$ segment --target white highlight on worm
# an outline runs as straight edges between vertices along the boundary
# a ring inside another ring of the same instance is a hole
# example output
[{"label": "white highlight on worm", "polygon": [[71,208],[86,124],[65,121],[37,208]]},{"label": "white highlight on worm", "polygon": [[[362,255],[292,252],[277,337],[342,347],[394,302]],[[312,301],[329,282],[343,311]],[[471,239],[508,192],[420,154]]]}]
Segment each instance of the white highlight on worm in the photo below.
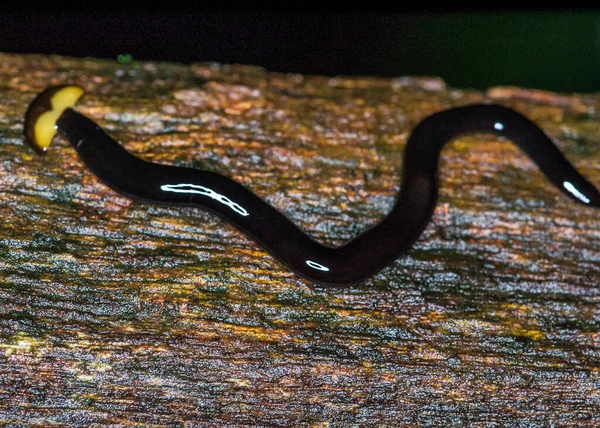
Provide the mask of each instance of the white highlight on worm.
[{"label": "white highlight on worm", "polygon": [[198,194],[209,197],[227,206],[237,213],[243,216],[248,216],[249,212],[240,205],[234,202],[229,198],[206,187],[198,185],[181,183],[183,184],[169,184],[161,185],[161,190],[169,192],[179,193]]},{"label": "white highlight on worm", "polygon": [[571,183],[567,181],[563,182],[563,184],[566,190],[567,190],[577,198],[583,202],[587,204],[591,203],[589,198],[588,198],[583,194]]},{"label": "white highlight on worm", "polygon": [[330,270],[329,268],[325,266],[310,260],[306,260],[306,264],[310,267],[314,269],[322,271],[327,272]]}]

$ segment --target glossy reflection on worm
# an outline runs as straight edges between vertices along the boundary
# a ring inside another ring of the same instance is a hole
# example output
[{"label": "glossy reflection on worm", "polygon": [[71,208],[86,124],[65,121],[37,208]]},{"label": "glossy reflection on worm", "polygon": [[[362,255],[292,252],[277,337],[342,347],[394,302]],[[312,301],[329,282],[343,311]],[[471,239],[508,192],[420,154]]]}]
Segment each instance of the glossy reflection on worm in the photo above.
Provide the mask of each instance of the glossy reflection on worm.
[{"label": "glossy reflection on worm", "polygon": [[71,109],[83,91],[75,86],[50,87],[35,99],[27,112],[25,124],[26,139],[38,153],[44,154],[56,130],[70,142],[93,173],[109,187],[129,198],[145,203],[200,207],[212,211],[238,228],[265,248],[271,255],[296,274],[322,285],[345,286],[363,282],[394,261],[415,243],[432,217],[438,194],[438,164],[440,152],[446,143],[463,134],[478,132],[492,133],[506,137],[521,148],[538,166],[551,182],[574,201],[595,208],[600,207],[600,192],[577,172],[540,128],[520,114],[503,106],[481,104],[449,109],[429,116],[415,127],[406,145],[401,189],[394,207],[383,220],[343,246],[334,248],[316,242],[278,211],[240,184],[220,174],[202,170],[151,163],[133,156],[91,120]]}]

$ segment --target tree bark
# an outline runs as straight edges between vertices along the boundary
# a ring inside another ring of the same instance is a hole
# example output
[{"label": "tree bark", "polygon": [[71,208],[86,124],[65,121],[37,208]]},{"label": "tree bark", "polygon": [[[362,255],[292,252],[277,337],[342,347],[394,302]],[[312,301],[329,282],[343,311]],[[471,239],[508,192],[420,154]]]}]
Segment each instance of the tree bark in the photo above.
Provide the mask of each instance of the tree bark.
[{"label": "tree bark", "polygon": [[381,218],[391,207],[399,188],[403,147],[412,128],[426,116],[446,108],[478,102],[497,102],[517,109],[540,125],[590,181],[600,186],[600,95],[558,95],[515,88],[493,88],[486,92],[448,88],[439,78],[333,78],[269,73],[257,67],[210,64],[185,65],[0,54],[0,216],[0,422],[13,425],[232,426],[365,426],[463,425],[498,426],[600,425],[600,219],[597,211],[574,203],[553,187],[529,159],[512,144],[489,135],[467,136],[451,144],[442,154],[440,200],[433,220],[415,247],[367,283],[344,289],[322,289],[291,274],[254,243],[217,217],[197,209],[179,209],[134,203],[107,188],[84,166],[68,143],[58,137],[44,159],[23,143],[23,116],[34,94],[53,84],[75,83],[89,91],[77,107],[137,155],[150,161],[208,169],[235,178],[277,207],[319,241],[338,246]]}]

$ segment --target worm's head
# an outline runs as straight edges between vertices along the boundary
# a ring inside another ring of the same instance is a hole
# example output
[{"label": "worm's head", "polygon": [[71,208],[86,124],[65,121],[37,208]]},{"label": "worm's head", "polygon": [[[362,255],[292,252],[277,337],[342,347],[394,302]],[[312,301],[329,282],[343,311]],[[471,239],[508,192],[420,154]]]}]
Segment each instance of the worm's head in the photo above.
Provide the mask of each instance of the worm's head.
[{"label": "worm's head", "polygon": [[29,145],[39,154],[44,155],[57,131],[56,123],[64,111],[68,108],[74,106],[78,99],[85,93],[81,87],[69,85],[51,87],[38,94],[29,107],[26,113],[24,127],[25,138]]}]

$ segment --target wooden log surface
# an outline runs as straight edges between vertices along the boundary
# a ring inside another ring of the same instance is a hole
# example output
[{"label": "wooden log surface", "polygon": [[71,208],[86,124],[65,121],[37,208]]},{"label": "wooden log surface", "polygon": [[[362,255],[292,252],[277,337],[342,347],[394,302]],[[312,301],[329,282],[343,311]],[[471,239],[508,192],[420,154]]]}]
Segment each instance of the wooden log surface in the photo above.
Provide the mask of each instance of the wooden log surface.
[{"label": "wooden log surface", "polygon": [[515,108],[539,124],[583,174],[600,187],[600,96],[559,94],[505,87],[482,91],[453,89],[437,78],[335,78],[269,73],[257,67],[210,64],[183,65],[26,55],[0,54],[0,423],[18,426],[298,426],[499,426],[600,425],[600,217],[597,211],[574,203],[553,187],[529,159],[509,142],[485,134],[459,138],[442,153],[440,200],[432,222],[413,249],[370,281],[347,289],[322,289],[288,272],[253,242],[217,217],[197,209],[179,209],[134,203],[105,187],[83,164],[66,141],[57,138],[45,159],[37,156],[23,143],[23,115],[34,95],[51,84],[76,83],[89,91],[78,107],[143,159],[218,171],[241,182],[282,211],[319,241],[338,246],[378,220],[390,209],[399,188],[402,155],[409,131],[423,118],[441,109],[477,102],[497,102]]}]

